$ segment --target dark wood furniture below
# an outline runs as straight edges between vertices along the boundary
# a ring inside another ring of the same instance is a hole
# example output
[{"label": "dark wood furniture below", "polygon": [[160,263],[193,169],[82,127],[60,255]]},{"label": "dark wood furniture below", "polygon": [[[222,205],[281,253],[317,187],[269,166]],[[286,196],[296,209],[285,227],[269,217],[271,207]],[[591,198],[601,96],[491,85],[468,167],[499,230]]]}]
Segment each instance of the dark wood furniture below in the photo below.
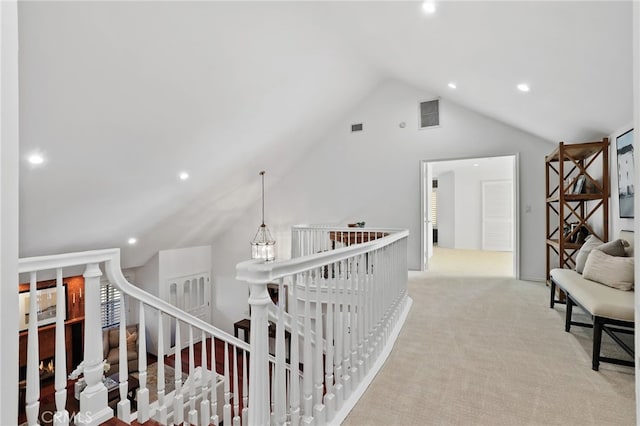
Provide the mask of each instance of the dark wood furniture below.
[{"label": "dark wood furniture below", "polygon": [[[106,378],[111,380],[112,386],[107,386],[108,394],[108,405],[115,410],[120,399],[119,388],[119,373],[115,373]],[[136,402],[135,398],[137,390],[139,387],[139,380],[130,374],[127,379],[128,387],[127,393],[127,397],[131,403],[133,409],[137,408],[136,407]]]},{"label": "dark wood furniture below", "polygon": [[346,246],[372,241],[390,235],[386,232],[361,230],[357,231],[329,231],[329,237],[332,242],[332,248],[335,249],[335,243],[338,242]]},{"label": "dark wood furniture below", "polygon": [[[70,373],[81,361],[83,357],[83,347],[84,317],[66,321],[65,324],[65,341],[66,363],[67,373]],[[38,329],[38,340],[39,358],[41,361],[55,358],[55,324],[50,325],[43,326]],[[27,348],[28,332],[24,331],[19,333],[19,370],[26,369],[27,361]]]},{"label": "dark wood furniture below", "polygon": [[[65,341],[66,363],[67,373],[71,373],[83,359],[84,325],[84,278],[80,276],[63,277],[66,294],[66,302]],[[55,323],[38,327],[38,344],[39,360],[47,362],[55,358]],[[24,380],[26,376],[27,356],[28,329],[19,332],[19,380]],[[45,289],[56,286],[56,280],[44,280],[37,283],[37,289]],[[18,285],[18,293],[29,291],[30,283],[22,283]],[[43,374],[40,380],[44,383],[50,380]],[[53,380],[53,373],[50,378]]]},{"label": "dark wood furniture below", "polygon": [[[243,332],[243,339],[246,343],[250,343],[250,339],[251,319],[244,319],[234,323],[234,336],[239,339],[239,331],[242,330]],[[285,340],[287,347],[287,359],[289,358],[291,343],[291,335],[289,331],[285,329]],[[269,321],[268,333],[269,337],[275,339],[276,335],[276,326],[274,322]]]}]

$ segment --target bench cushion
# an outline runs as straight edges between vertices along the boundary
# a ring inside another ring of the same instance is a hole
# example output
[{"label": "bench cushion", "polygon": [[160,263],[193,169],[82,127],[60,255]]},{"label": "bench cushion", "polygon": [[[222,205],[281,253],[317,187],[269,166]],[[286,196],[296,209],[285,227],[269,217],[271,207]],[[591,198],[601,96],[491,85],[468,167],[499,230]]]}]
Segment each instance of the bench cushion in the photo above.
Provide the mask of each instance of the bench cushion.
[{"label": "bench cushion", "polygon": [[574,270],[556,268],[551,271],[551,277],[558,286],[565,290],[571,295],[573,299],[593,315],[603,317],[625,321],[634,321],[634,291],[622,291],[585,279]]}]

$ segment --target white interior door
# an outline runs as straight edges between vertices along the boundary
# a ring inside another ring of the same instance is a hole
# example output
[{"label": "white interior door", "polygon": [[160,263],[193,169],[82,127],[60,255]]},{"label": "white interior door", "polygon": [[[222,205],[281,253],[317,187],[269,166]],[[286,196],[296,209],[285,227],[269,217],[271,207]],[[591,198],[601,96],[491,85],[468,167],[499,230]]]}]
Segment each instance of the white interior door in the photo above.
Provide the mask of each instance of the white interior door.
[{"label": "white interior door", "polygon": [[513,183],[509,180],[501,181],[486,181],[482,182],[482,244],[483,250],[504,251],[513,251]]}]

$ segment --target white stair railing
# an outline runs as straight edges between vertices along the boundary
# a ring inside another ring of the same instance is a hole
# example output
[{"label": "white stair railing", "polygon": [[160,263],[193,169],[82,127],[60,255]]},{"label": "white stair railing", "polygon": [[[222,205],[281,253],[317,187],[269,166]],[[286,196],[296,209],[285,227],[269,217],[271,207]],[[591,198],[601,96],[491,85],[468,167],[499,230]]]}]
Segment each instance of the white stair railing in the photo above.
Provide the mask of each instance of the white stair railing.
[{"label": "white stair railing", "polygon": [[[411,304],[407,294],[407,231],[387,229],[337,228],[326,226],[294,227],[292,234],[292,259],[272,262],[246,261],[237,265],[237,279],[249,283],[251,312],[251,359],[249,376],[248,425],[338,424],[344,419],[380,368],[388,355]],[[269,350],[269,318],[275,323],[275,359],[271,358]],[[267,290],[267,284],[277,284],[279,291],[278,305],[274,307]],[[285,313],[284,289],[288,289],[290,308]],[[287,334],[290,340],[290,354],[285,349]]]},{"label": "white stair railing", "polygon": [[[44,422],[38,366],[39,358],[37,282],[56,275],[55,368],[55,412],[49,414],[55,425],[97,425],[115,416],[127,423],[152,419],[162,424],[218,424],[222,420],[225,425],[310,424],[339,423],[354,405],[387,356],[411,303],[407,296],[406,231],[319,227],[312,229],[297,226],[292,233],[295,257],[291,260],[262,263],[249,261],[237,264],[238,278],[250,284],[251,326],[250,345],[129,283],[121,273],[119,249],[102,250],[20,259],[19,272],[28,276],[30,294],[26,378],[23,414],[29,426]],[[84,269],[84,355],[81,367],[83,377],[68,381],[65,325],[66,311],[62,276],[77,274],[78,267]],[[121,291],[117,384],[105,382],[100,311],[100,282],[104,271],[110,283]],[[157,322],[158,342],[155,391],[149,381],[151,372],[146,350],[146,323]],[[137,372],[128,372],[127,325],[138,322]],[[275,307],[267,291],[267,283],[277,283],[280,294],[288,293],[288,303],[283,296]],[[70,412],[66,399],[79,389],[79,412]],[[269,318],[275,323],[275,351],[269,353]],[[166,341],[164,331],[169,325],[173,330],[174,342]],[[200,339],[201,357],[195,360],[195,339]],[[129,318],[124,305],[137,311],[137,318]]]},{"label": "white stair railing", "polygon": [[[56,293],[55,354],[55,413],[44,412],[40,399],[38,320],[30,320],[27,340],[27,359],[24,415],[26,424],[33,425],[53,420],[55,425],[98,425],[115,416],[127,423],[137,420],[140,424],[152,418],[162,424],[178,424],[186,421],[191,424],[218,424],[222,416],[223,390],[233,386],[233,397],[224,401],[235,404],[235,420],[240,418],[239,400],[248,396],[246,376],[239,380],[243,365],[239,362],[246,360],[249,346],[244,342],[129,283],[121,273],[119,248],[23,259],[19,259],[19,273],[29,275],[29,318],[38,319],[37,281],[39,276],[49,278],[53,272],[57,277]],[[114,387],[104,379],[103,350],[103,332],[101,322],[100,279],[104,269],[110,283],[122,291],[122,305],[138,306],[138,364],[136,373],[138,388],[133,390],[130,386],[134,376],[128,371],[127,334],[127,309],[120,308],[118,380]],[[84,377],[67,382],[67,361],[65,328],[66,308],[62,280],[65,270],[77,271],[78,267],[84,268],[84,358],[76,373],[81,371]],[[151,394],[149,386],[149,368],[146,347],[146,322],[154,317],[158,322],[157,384],[155,394]],[[80,389],[79,412],[70,413],[67,407],[68,386]],[[175,348],[172,353],[166,350],[169,342],[165,342],[162,331],[172,318],[175,336]],[[171,354],[174,358],[173,363],[174,378],[173,390],[167,392],[167,373]],[[195,336],[199,337],[202,354],[197,367],[194,355]],[[223,365],[216,364],[216,347],[225,352]],[[183,374],[182,359],[187,361],[187,378]],[[230,406],[225,404],[224,417],[231,416]],[[209,344],[211,363],[208,367],[207,348]],[[181,336],[181,330],[187,330],[188,336]],[[136,410],[132,409],[132,401],[136,401]],[[228,353],[233,353],[234,357],[230,360]]]}]

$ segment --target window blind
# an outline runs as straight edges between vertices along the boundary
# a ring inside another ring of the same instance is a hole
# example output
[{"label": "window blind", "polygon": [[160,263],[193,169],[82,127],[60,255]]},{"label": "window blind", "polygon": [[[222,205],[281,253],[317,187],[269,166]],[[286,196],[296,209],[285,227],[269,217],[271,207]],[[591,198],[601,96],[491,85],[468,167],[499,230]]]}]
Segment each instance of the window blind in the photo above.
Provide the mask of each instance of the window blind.
[{"label": "window blind", "polygon": [[107,282],[102,282],[100,295],[101,301],[101,319],[102,327],[105,328],[119,324],[120,319],[121,299],[121,294],[119,290]]},{"label": "window blind", "polygon": [[431,197],[431,220],[433,228],[437,228],[437,192],[436,190],[432,190]]}]

